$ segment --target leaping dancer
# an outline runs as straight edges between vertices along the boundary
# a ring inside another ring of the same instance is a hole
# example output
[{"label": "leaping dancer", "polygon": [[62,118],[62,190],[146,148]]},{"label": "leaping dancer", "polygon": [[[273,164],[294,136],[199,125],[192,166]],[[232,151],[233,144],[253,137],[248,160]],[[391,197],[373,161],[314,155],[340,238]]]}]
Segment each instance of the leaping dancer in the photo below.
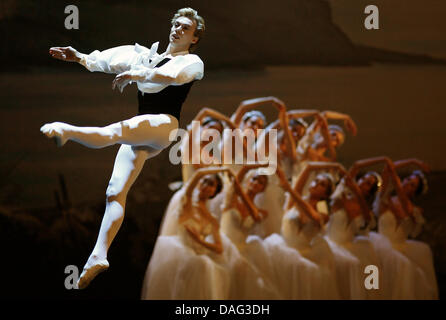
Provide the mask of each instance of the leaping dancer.
[{"label": "leaping dancer", "polygon": [[39,129],[48,137],[55,139],[58,146],[62,146],[70,139],[91,148],[101,148],[116,144],[121,145],[116,157],[112,174],[106,193],[106,207],[95,246],[78,281],[78,288],[84,288],[101,272],[108,269],[107,252],[123,221],[127,194],[131,186],[139,174],[146,160],[155,156],[170,145],[169,136],[171,131],[178,128],[181,108],[194,81],[202,79],[204,71],[204,64],[198,56],[190,53],[197,45],[205,29],[204,20],[192,8],[182,8],[172,17],[168,48],[161,54],[157,54],[158,43],[154,43],[149,49],[137,44],[117,47],[102,51],[95,51],[88,55],[79,52],[71,47],[54,47],[49,50],[51,56],[60,60],[80,63],[90,71],[96,71],[117,74],[111,86],[114,90],[117,86],[121,92],[126,85],[136,81],[138,89],[139,114],[132,118],[102,127],[79,127],[60,122],[46,124]]}]

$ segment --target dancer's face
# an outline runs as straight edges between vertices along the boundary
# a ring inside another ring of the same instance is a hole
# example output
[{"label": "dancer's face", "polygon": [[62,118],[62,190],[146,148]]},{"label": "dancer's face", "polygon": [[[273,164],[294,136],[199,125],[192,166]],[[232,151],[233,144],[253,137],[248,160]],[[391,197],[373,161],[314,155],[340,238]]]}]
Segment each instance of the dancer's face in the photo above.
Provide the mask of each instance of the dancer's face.
[{"label": "dancer's face", "polygon": [[194,35],[197,25],[195,21],[183,16],[177,18],[173,24],[171,28],[169,39],[171,45],[173,46],[189,48],[191,44],[197,43],[198,37]]},{"label": "dancer's face", "polygon": [[408,177],[405,178],[402,183],[403,190],[406,194],[408,197],[413,198],[415,195],[420,183],[421,183],[420,178],[416,175],[413,174]]},{"label": "dancer's face", "polygon": [[206,129],[212,129],[216,130],[221,134],[222,134],[224,127],[223,129],[223,124],[219,121],[209,121],[211,122],[207,122],[203,127],[202,134],[202,140],[204,140],[203,134]]},{"label": "dancer's face", "polygon": [[254,132],[254,133],[257,138],[257,129],[263,129],[265,126],[264,120],[260,117],[256,115],[253,115],[244,121],[242,125],[242,130],[250,129],[255,131]]},{"label": "dancer's face", "polygon": [[317,176],[311,183],[309,189],[310,196],[314,198],[320,199],[324,199],[328,198],[330,189],[330,186],[331,182],[326,178],[322,176]]},{"label": "dancer's face", "polygon": [[378,182],[376,177],[372,174],[366,174],[360,178],[358,182],[358,186],[363,196],[367,197],[371,192],[371,191],[377,183]]},{"label": "dancer's face", "polygon": [[330,138],[335,148],[341,145],[343,140],[344,140],[344,135],[340,132],[336,130],[329,130]]},{"label": "dancer's face", "polygon": [[302,124],[298,123],[290,127],[293,138],[296,143],[305,135],[306,129]]},{"label": "dancer's face", "polygon": [[264,175],[255,174],[250,180],[249,182],[248,189],[254,193],[256,194],[264,191],[267,185],[267,177],[268,176]]},{"label": "dancer's face", "polygon": [[200,180],[199,191],[199,195],[200,199],[207,199],[212,198],[215,194],[217,190],[217,186],[218,184],[217,180],[214,175],[207,175]]}]

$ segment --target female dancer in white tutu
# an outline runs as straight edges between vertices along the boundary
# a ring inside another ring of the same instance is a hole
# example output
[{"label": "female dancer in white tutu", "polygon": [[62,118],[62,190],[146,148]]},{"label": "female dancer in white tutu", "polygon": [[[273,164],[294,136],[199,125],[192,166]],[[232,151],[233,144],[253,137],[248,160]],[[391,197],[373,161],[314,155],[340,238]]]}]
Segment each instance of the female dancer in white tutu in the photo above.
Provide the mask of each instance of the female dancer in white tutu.
[{"label": "female dancer in white tutu", "polygon": [[[266,124],[266,119],[263,113],[254,109],[270,104],[278,110],[278,118],[283,128],[288,122],[285,104],[280,100],[274,97],[261,97],[242,101],[236,111],[232,114],[231,119],[236,127],[241,130],[240,134],[242,139],[244,149],[243,154],[237,153],[234,142],[230,143],[229,139],[236,140],[230,136],[225,137],[224,147],[232,145],[232,153],[231,163],[224,163],[228,166],[236,173],[250,160],[253,161],[264,162],[268,152],[269,143],[263,149],[259,150],[257,147],[257,142],[265,132],[260,130],[265,128]],[[286,141],[291,141],[291,133],[286,125],[285,134],[289,135],[290,139]],[[264,152],[261,154],[257,151]],[[271,152],[275,152],[275,148]],[[274,163],[277,160],[273,159]]]},{"label": "female dancer in white tutu", "polygon": [[[246,130],[254,130],[255,138],[247,142],[246,146],[247,152],[255,153],[255,160],[261,162],[263,161],[262,157],[268,158],[270,164],[277,163],[277,145],[276,141],[270,141],[266,142],[265,131],[260,134],[256,130],[265,128],[265,118],[261,112],[253,110],[268,104],[272,104],[278,111],[278,121],[283,129],[282,135],[286,136],[285,142],[288,150],[291,154],[295,148],[289,143],[293,141],[291,131],[288,125],[288,121],[285,104],[280,100],[274,97],[264,97],[243,101],[231,117],[236,127],[239,127],[245,134]],[[257,233],[263,237],[265,237],[275,232],[280,232],[280,227],[281,215],[284,198],[284,192],[276,175],[268,175],[268,183],[266,189],[255,198],[255,204],[267,212],[271,212],[262,223]],[[232,164],[230,167],[237,172],[243,165]],[[268,149],[272,146],[271,150]]]},{"label": "female dancer in white tutu", "polygon": [[208,209],[208,201],[214,197],[222,189],[220,177],[216,173],[227,172],[234,181],[234,187],[251,214],[257,215],[256,209],[248,204],[247,199],[232,172],[225,168],[204,168],[196,171],[185,187],[185,191],[180,209],[175,212],[175,220],[178,225],[177,234],[167,236],[163,235],[158,237],[146,274],[143,286],[142,299],[244,299],[273,298],[259,274],[238,251],[236,246],[219,229],[219,222]]},{"label": "female dancer in white tutu", "polygon": [[[421,209],[412,203],[416,195],[427,193],[427,181],[422,171],[415,170],[401,182],[396,170],[411,165],[415,165],[425,171],[429,170],[426,164],[416,159],[408,159],[392,163],[390,162],[384,174],[385,178],[384,192],[380,196],[376,209],[379,213],[378,224],[379,234],[374,234],[372,239],[377,251],[382,258],[383,264],[388,271],[389,277],[384,278],[386,288],[387,298],[396,299],[438,299],[438,288],[433,263],[431,248],[423,242],[407,239],[411,237],[416,237],[421,230],[424,220]],[[397,193],[392,193],[390,187],[391,183]]]},{"label": "female dancer in white tutu", "polygon": [[139,116],[103,127],[79,127],[59,122],[44,125],[40,130],[47,136],[55,139],[60,146],[70,139],[91,148],[101,148],[121,143],[107,191],[106,208],[96,244],[86,264],[78,282],[78,288],[84,288],[99,272],[108,269],[107,252],[123,220],[126,197],[129,189],[139,174],[146,160],[155,156],[170,145],[169,134],[177,128],[182,105],[194,80],[200,80],[203,76],[203,63],[197,55],[189,54],[189,50],[194,48],[204,30],[204,20],[191,8],[179,9],[173,18],[168,47],[162,55],[156,53],[158,43],[153,44],[150,50],[139,45],[117,47],[100,52],[95,51],[88,55],[82,54],[70,47],[56,47],[50,49],[50,54],[55,58],[65,61],[77,62],[83,65],[89,70],[118,74],[113,82],[113,88],[117,87],[122,91],[125,86],[133,81],[138,83]]},{"label": "female dancer in white tutu", "polygon": [[[196,126],[199,122],[199,126],[192,130],[192,123],[188,125],[188,130],[187,134],[183,139],[181,144],[182,166],[182,173],[183,181],[179,183],[182,187],[172,196],[165,211],[161,225],[159,235],[170,235],[176,233],[175,227],[176,223],[172,219],[172,215],[178,207],[181,199],[184,194],[184,187],[186,183],[197,169],[207,166],[215,165],[220,163],[220,157],[222,146],[222,141],[216,141],[209,141],[209,136],[216,134],[221,136],[225,127],[234,129],[234,125],[230,119],[219,112],[209,108],[202,108],[192,121],[197,121]],[[211,200],[211,210],[219,221],[221,212],[220,207],[224,198],[225,190],[224,190]],[[192,155],[194,151],[200,155],[199,163],[192,163]],[[207,148],[212,145],[212,150],[209,152],[202,152],[203,148]],[[195,140],[196,145],[193,147],[192,145]],[[201,132],[200,136],[196,135]],[[216,154],[212,154],[215,150]]]},{"label": "female dancer in white tutu", "polygon": [[[224,248],[220,234],[218,221],[212,216],[207,207],[207,202],[222,190],[222,181],[216,173],[222,171],[218,169],[204,169],[197,172],[185,187],[185,192],[181,200],[181,204],[174,213],[174,220],[177,226],[175,235],[163,236],[158,236],[154,249],[144,280],[142,298],[147,299],[227,299],[229,292],[230,275],[227,268],[215,261],[221,262],[221,254]],[[194,196],[193,191],[197,191]]]},{"label": "female dancer in white tutu", "polygon": [[[221,220],[221,229],[238,248],[243,255],[248,236],[257,233],[258,224],[262,222],[267,217],[269,213],[265,210],[257,208],[254,204],[254,198],[266,189],[268,182],[268,176],[256,172],[250,175],[246,187],[246,193],[242,188],[237,192],[235,184],[227,189],[226,198],[223,205]],[[269,164],[253,164],[251,165],[246,165],[237,173],[237,179],[242,185],[246,174],[251,170],[267,166]],[[246,199],[245,202],[240,200]]]},{"label": "female dancer in white tutu", "polygon": [[305,137],[301,139],[298,145],[298,161],[336,161],[336,148],[342,145],[345,139],[345,134],[342,128],[337,125],[328,125],[328,119],[343,120],[344,122],[344,126],[354,135],[356,135],[357,129],[355,124],[352,119],[348,115],[332,111],[324,111],[318,116],[307,129]]},{"label": "female dancer in white tutu", "polygon": [[[195,170],[201,167],[214,165],[222,163],[223,140],[214,141],[214,136],[222,137],[224,128],[228,128],[234,130],[235,126],[231,120],[226,116],[219,112],[210,108],[202,108],[193,120],[199,122],[200,126],[198,127],[192,128],[194,122],[188,125],[188,135],[183,139],[181,148],[183,159],[182,163],[183,183],[186,183],[192,175]],[[192,162],[195,150],[200,154],[200,163],[194,164]],[[202,152],[205,147],[205,151],[209,150],[209,152]],[[194,142],[197,146],[192,146]],[[197,133],[201,133],[200,137]],[[215,150],[217,154],[213,154]],[[204,155],[206,158],[202,159]]]},{"label": "female dancer in white tutu", "polygon": [[[308,282],[308,277],[311,272],[316,273],[317,267],[294,251],[290,253],[275,249],[278,245],[282,247],[283,241],[279,244],[275,240],[266,244],[261,237],[257,236],[257,230],[263,223],[263,219],[269,214],[264,210],[257,208],[253,203],[253,199],[264,191],[269,177],[260,173],[257,169],[267,165],[255,164],[253,165],[245,165],[239,172],[235,181],[243,181],[245,174],[248,174],[246,197],[249,201],[240,201],[239,197],[244,194],[242,189],[237,194],[235,189],[229,190],[221,220],[221,229],[239,249],[240,253],[252,264],[254,269],[258,270],[264,282],[262,296],[271,299],[290,299],[309,298],[303,293],[309,291],[304,289],[313,284]],[[252,285],[248,283],[249,290],[245,290],[246,294],[252,298]],[[299,283],[297,288],[289,286],[293,281]],[[256,170],[251,175],[249,170]],[[289,259],[291,254],[294,259]]]},{"label": "female dancer in white tutu", "polygon": [[[369,232],[368,236],[373,246],[379,261],[381,267],[379,289],[377,292],[377,298],[384,299],[414,299],[416,296],[415,283],[422,271],[413,264],[404,254],[393,248],[392,243],[385,235],[375,232]],[[369,208],[372,205],[375,213],[378,217],[380,209],[380,199],[385,198],[389,184],[387,180],[390,179],[389,168],[393,166],[392,161],[387,157],[375,157],[356,161],[349,171],[351,177],[356,177],[360,171],[368,170],[373,166],[384,165],[380,175],[375,171],[367,171],[362,177],[368,177],[368,181],[374,184],[374,180],[378,179],[380,187],[378,189],[377,195],[372,204],[372,197],[368,201]],[[381,223],[385,222],[385,218],[382,222]],[[386,227],[386,222],[383,226]]]},{"label": "female dancer in white tutu", "polygon": [[338,283],[341,297],[343,299],[376,299],[380,296],[378,290],[366,290],[364,283],[364,271],[366,266],[371,265],[375,265],[381,270],[378,257],[368,237],[368,229],[373,226],[373,214],[366,201],[370,197],[374,197],[380,186],[381,182],[381,178],[377,173],[373,172],[365,175],[359,179],[357,183],[352,177],[350,173],[344,176],[331,197],[329,221],[327,225],[327,234],[326,238],[334,254],[336,263]]},{"label": "female dancer in white tutu", "polygon": [[[284,206],[285,212],[282,222],[281,232],[287,246],[296,250],[303,256],[317,265],[318,269],[314,276],[309,293],[312,299],[338,299],[339,297],[335,260],[333,253],[323,235],[325,222],[327,221],[329,212],[328,201],[330,196],[334,189],[335,185],[332,177],[328,172],[337,172],[342,175],[346,172],[343,167],[337,163],[308,162],[292,189],[295,195],[288,198]],[[312,180],[309,186],[307,195],[301,196],[308,179],[316,171],[316,178]]]}]

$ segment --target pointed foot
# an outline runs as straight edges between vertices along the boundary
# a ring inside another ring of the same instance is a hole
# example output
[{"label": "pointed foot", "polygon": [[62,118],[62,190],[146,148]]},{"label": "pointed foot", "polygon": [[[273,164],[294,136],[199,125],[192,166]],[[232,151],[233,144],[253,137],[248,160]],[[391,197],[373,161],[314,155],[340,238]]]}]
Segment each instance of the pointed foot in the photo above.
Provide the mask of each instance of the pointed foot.
[{"label": "pointed foot", "polygon": [[109,264],[107,260],[105,259],[99,259],[95,256],[91,256],[88,260],[86,264],[83,269],[83,271],[77,283],[77,285],[78,289],[82,289],[86,288],[95,277],[102,272],[108,269],[109,268]]}]

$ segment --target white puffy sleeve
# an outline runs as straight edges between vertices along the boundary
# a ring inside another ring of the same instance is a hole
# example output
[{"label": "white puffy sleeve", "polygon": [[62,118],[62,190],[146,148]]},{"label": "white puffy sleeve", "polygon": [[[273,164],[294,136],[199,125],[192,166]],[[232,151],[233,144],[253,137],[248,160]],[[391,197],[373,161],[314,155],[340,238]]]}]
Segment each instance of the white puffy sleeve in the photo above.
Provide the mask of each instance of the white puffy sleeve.
[{"label": "white puffy sleeve", "polygon": [[165,64],[157,69],[157,73],[162,76],[174,79],[173,85],[181,85],[190,82],[194,80],[202,80],[204,73],[204,63],[197,55],[193,54],[188,54],[186,55],[181,55],[175,57]]},{"label": "white puffy sleeve", "polygon": [[136,43],[135,45],[125,45],[116,47],[101,51],[96,50],[89,54],[80,54],[81,59],[80,63],[92,72],[100,72],[118,74],[129,70],[134,67],[143,63],[142,59],[150,58],[150,57],[156,50],[159,44],[155,42],[150,50],[147,48]]}]

